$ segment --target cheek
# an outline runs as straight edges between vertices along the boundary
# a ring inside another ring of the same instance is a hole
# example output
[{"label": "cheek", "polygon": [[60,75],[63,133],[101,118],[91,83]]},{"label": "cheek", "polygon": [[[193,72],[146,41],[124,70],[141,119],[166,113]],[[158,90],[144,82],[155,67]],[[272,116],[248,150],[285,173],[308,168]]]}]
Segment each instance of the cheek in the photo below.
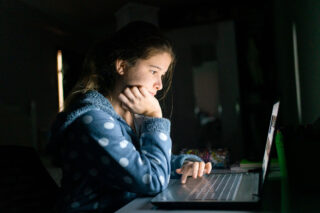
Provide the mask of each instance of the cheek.
[{"label": "cheek", "polygon": [[132,86],[135,85],[139,86],[150,87],[152,84],[152,79],[149,78],[144,75],[140,74],[142,75],[137,74],[137,75],[128,76],[127,80],[127,84],[132,85]]},{"label": "cheek", "polygon": [[127,85],[136,86],[143,86],[149,89],[152,89],[154,82],[153,76],[151,75],[147,69],[145,69],[142,67],[136,66],[138,67],[135,67],[128,72],[126,77],[125,82]]},{"label": "cheek", "polygon": [[134,75],[128,78],[129,83],[130,82],[135,83],[133,82],[139,83],[144,81],[144,80],[141,76],[137,75]]}]

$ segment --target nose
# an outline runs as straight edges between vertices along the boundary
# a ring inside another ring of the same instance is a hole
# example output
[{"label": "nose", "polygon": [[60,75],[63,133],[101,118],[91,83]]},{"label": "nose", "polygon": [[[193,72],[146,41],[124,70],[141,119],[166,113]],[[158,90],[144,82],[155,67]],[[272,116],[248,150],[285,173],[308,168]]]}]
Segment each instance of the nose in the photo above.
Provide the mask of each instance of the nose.
[{"label": "nose", "polygon": [[156,90],[161,90],[163,88],[162,79],[160,76],[155,83],[155,86]]}]

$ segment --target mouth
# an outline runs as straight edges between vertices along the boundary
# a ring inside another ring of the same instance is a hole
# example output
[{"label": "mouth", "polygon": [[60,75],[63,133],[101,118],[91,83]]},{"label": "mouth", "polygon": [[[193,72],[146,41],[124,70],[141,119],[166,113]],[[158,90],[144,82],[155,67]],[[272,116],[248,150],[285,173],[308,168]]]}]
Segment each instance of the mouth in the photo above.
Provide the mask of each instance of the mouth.
[{"label": "mouth", "polygon": [[149,93],[153,96],[155,96],[157,94],[149,91]]}]

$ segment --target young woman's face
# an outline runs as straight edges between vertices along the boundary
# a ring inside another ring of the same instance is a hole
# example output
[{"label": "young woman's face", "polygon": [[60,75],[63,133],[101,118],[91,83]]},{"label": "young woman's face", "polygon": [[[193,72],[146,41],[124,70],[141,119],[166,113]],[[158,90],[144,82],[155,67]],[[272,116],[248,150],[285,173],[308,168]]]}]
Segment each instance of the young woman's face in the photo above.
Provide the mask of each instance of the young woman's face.
[{"label": "young woman's face", "polygon": [[125,86],[142,86],[146,88],[149,92],[151,94],[154,96],[156,95],[157,91],[161,90],[163,86],[162,83],[162,78],[166,73],[170,64],[172,59],[169,53],[164,52],[154,55],[147,59],[140,59],[136,61],[135,65],[127,69],[124,72],[123,78],[124,82],[123,82]]}]

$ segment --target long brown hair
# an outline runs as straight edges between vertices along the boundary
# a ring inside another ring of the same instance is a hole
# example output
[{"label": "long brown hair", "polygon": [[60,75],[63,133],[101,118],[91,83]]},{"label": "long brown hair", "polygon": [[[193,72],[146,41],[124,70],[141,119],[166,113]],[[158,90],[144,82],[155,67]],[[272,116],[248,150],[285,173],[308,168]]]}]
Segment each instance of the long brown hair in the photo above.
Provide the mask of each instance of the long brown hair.
[{"label": "long brown hair", "polygon": [[163,35],[159,28],[150,23],[140,21],[136,21],[128,24],[118,31],[112,36],[96,42],[88,52],[84,60],[82,73],[78,81],[65,102],[65,109],[69,105],[77,94],[85,93],[90,90],[95,90],[106,96],[112,92],[119,76],[116,71],[115,64],[117,59],[125,60],[129,66],[133,66],[138,59],[147,59],[155,54],[165,52],[171,55],[172,60],[167,72],[163,79],[164,89],[160,98],[160,100],[164,98],[168,92],[171,86],[174,66],[175,64],[175,56],[171,42]]}]

